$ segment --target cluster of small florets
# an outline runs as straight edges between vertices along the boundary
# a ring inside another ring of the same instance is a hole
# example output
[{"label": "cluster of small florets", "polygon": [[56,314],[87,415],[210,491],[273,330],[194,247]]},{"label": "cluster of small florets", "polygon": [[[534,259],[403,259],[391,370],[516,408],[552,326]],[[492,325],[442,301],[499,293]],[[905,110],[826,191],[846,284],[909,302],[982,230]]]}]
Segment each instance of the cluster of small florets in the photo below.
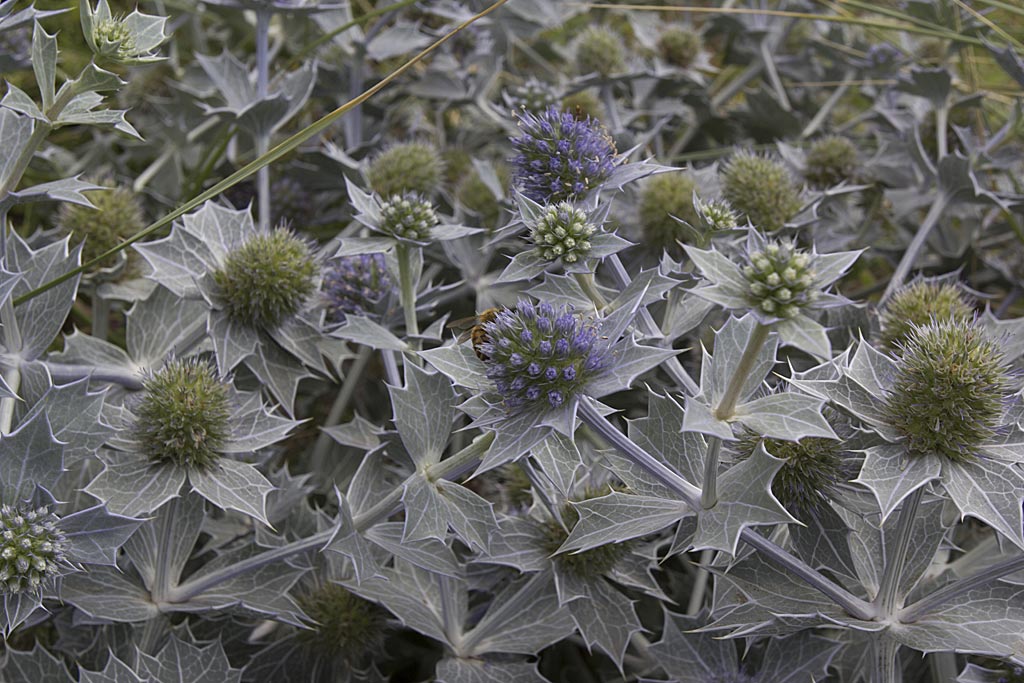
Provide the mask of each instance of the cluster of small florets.
[{"label": "cluster of small florets", "polygon": [[300,641],[311,654],[324,658],[338,658],[350,663],[356,662],[365,656],[378,652],[381,648],[388,630],[388,625],[385,612],[377,605],[354,594],[343,586],[335,583],[326,583],[314,589],[299,595],[296,601],[306,615],[314,621],[310,629],[303,629],[299,634]]},{"label": "cluster of small florets", "polygon": [[[777,439],[764,439],[765,450],[773,456],[786,461],[775,476],[771,488],[774,495],[790,513],[799,519],[803,519],[828,505],[829,496],[844,479],[842,454],[839,440],[815,437],[807,437],[796,442]],[[762,439],[755,434],[747,432],[737,441],[737,451],[742,458],[749,457]]]},{"label": "cluster of small florets", "polygon": [[407,192],[418,193],[425,196],[431,196],[439,189],[443,175],[444,165],[439,152],[433,146],[423,143],[411,142],[394,145],[374,158],[367,169],[367,179],[372,190],[381,196],[400,195]]},{"label": "cluster of small florets", "polygon": [[[144,226],[142,207],[135,194],[122,186],[88,193],[88,198],[95,208],[71,203],[62,203],[58,213],[58,226],[63,233],[71,236],[73,243],[84,242],[82,253],[82,263],[89,262],[117,246],[125,239],[142,230]],[[117,255],[108,258],[95,265],[93,269],[115,266],[117,262]]]},{"label": "cluster of small florets", "polygon": [[133,56],[135,51],[135,43],[134,34],[123,18],[114,17],[101,22],[95,25],[93,35],[95,43],[100,47],[101,54],[116,58],[127,58]]},{"label": "cluster of small florets", "polygon": [[525,111],[520,114],[521,135],[510,140],[517,154],[512,161],[516,168],[515,183],[525,196],[541,204],[557,202],[581,196],[602,183],[613,172],[616,151],[614,144],[601,124],[593,118],[578,120],[570,113],[561,113],[553,106],[538,115]]},{"label": "cluster of small florets", "polygon": [[595,73],[602,76],[606,76],[621,70],[626,60],[622,46],[622,37],[607,27],[599,25],[592,25],[582,32],[577,42],[576,61],[578,72],[582,74]]},{"label": "cluster of small florets", "polygon": [[408,193],[404,195],[393,195],[380,206],[381,219],[379,227],[382,231],[397,238],[415,241],[427,241],[430,237],[431,231],[439,222],[432,203],[413,193]]},{"label": "cluster of small florets", "polygon": [[62,566],[66,564],[65,554],[68,544],[65,534],[59,527],[59,517],[46,507],[24,510],[5,504],[0,507],[0,584],[4,593],[19,593],[25,591],[37,591],[45,581],[58,575]]},{"label": "cluster of small florets", "polygon": [[285,229],[279,228],[269,233],[259,234],[228,254],[222,267],[211,275],[217,285],[224,309],[232,320],[252,328],[273,329],[286,319],[298,312],[315,289],[318,266],[306,242]]},{"label": "cluster of small florets", "polygon": [[971,321],[941,320],[918,326],[900,345],[894,381],[885,403],[888,420],[903,434],[908,451],[916,455],[937,454],[959,463],[976,458],[980,445],[992,437],[999,422],[1010,383],[1005,361],[998,345]]},{"label": "cluster of small florets", "polygon": [[590,238],[597,228],[590,222],[586,213],[566,201],[545,208],[543,215],[531,229],[531,239],[537,247],[543,259],[553,261],[560,259],[565,263],[573,263],[586,256],[591,248]]},{"label": "cluster of small florets", "polygon": [[749,254],[749,263],[742,269],[748,283],[748,292],[751,305],[762,313],[782,319],[793,317],[803,307],[815,299],[818,292],[812,288],[814,273],[812,256],[794,246],[792,241],[769,242],[762,250]]},{"label": "cluster of small florets", "polygon": [[142,452],[153,462],[203,470],[209,470],[221,456],[222,448],[230,436],[230,396],[228,385],[217,377],[213,368],[209,363],[193,359],[174,359],[145,379],[143,395],[136,411],[135,435],[140,443]]},{"label": "cluster of small florets", "polygon": [[890,350],[896,350],[918,326],[924,325],[933,320],[951,320],[966,321],[972,318],[974,310],[961,288],[956,283],[919,280],[898,291],[886,305],[880,314],[881,340]]},{"label": "cluster of small florets", "polygon": [[378,312],[380,305],[392,293],[394,285],[386,269],[384,254],[365,254],[361,255],[341,257],[330,262],[325,272],[323,280],[323,291],[326,304],[326,319],[332,323],[343,323],[348,315],[372,315]]},{"label": "cluster of small florets", "polygon": [[695,202],[695,210],[700,219],[702,226],[707,230],[711,232],[736,229],[739,223],[738,215],[732,208],[728,201],[721,199],[702,200],[698,197]]},{"label": "cluster of small florets", "polygon": [[664,30],[659,37],[657,43],[658,52],[664,61],[672,65],[684,68],[688,67],[698,55],[702,47],[702,39],[699,33],[687,28],[674,26]]},{"label": "cluster of small florets", "polygon": [[639,204],[639,216],[641,228],[646,242],[657,249],[667,249],[674,254],[678,252],[677,241],[686,242],[690,232],[676,219],[680,219],[696,227],[699,223],[693,200],[695,185],[694,179],[687,173],[678,172],[658,174],[644,183]]},{"label": "cluster of small florets", "polygon": [[569,306],[557,311],[547,303],[536,305],[520,299],[515,309],[502,309],[484,327],[488,340],[479,348],[486,359],[488,377],[493,380],[507,407],[513,411],[539,405],[558,407],[569,401],[594,374],[605,366],[606,356],[598,344],[599,334],[596,325],[586,323],[576,316]]},{"label": "cluster of small florets", "polygon": [[557,94],[552,86],[535,78],[530,78],[524,84],[510,86],[506,92],[506,100],[510,108],[514,111],[525,110],[535,113],[540,113],[550,107],[558,104],[559,99]]},{"label": "cluster of small florets", "polygon": [[805,160],[804,176],[809,183],[817,187],[830,187],[853,178],[857,169],[858,159],[857,149],[849,139],[839,136],[827,136],[816,141],[809,147]]},{"label": "cluster of small florets", "polygon": [[733,156],[721,171],[723,197],[736,209],[745,214],[753,225],[760,230],[770,232],[781,229],[787,221],[794,217],[802,206],[799,189],[784,164],[776,160],[741,150]]}]

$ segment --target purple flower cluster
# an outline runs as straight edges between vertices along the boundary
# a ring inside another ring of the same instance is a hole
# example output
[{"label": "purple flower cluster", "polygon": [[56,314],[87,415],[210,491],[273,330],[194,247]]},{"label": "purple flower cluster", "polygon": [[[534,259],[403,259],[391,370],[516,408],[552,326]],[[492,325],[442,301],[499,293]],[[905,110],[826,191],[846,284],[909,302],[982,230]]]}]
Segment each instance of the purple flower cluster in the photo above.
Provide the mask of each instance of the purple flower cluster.
[{"label": "purple flower cluster", "polygon": [[371,315],[379,312],[380,305],[393,290],[393,283],[387,272],[383,254],[366,254],[362,255],[342,257],[330,262],[324,276],[323,285],[323,293],[326,301],[327,321],[333,323],[343,323],[348,315]]},{"label": "purple flower cluster", "polygon": [[570,400],[593,374],[603,369],[607,361],[605,350],[599,343],[598,327],[583,321],[567,306],[557,311],[548,303],[536,305],[521,299],[514,309],[503,309],[484,327],[488,340],[479,348],[486,359],[488,378],[493,380],[507,407],[514,410],[530,407],[544,401],[553,408],[558,408]]},{"label": "purple flower cluster", "polygon": [[524,110],[518,115],[522,134],[510,140],[517,154],[512,160],[516,168],[515,184],[526,197],[542,204],[562,201],[583,195],[609,177],[615,165],[616,151],[614,143],[598,121],[589,117],[579,121],[570,113],[563,113],[553,106],[538,114]]}]

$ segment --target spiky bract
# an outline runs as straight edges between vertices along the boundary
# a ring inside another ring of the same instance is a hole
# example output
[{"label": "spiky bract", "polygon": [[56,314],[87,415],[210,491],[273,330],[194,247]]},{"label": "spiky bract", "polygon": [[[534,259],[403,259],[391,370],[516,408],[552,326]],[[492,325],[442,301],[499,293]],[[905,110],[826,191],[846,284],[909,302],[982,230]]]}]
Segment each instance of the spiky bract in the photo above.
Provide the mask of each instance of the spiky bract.
[{"label": "spiky bract", "polygon": [[232,320],[252,328],[273,329],[300,310],[315,289],[318,266],[307,243],[287,230],[279,228],[271,232],[254,236],[227,256],[222,267],[213,273],[213,279],[218,288],[224,309]]},{"label": "spiky bract", "polygon": [[12,594],[28,591],[38,591],[44,582],[60,574],[61,567],[66,565],[65,552],[68,546],[68,540],[59,526],[60,518],[46,507],[26,509],[6,504],[0,506],[0,592]]},{"label": "spiky bract", "polygon": [[951,320],[968,321],[973,315],[973,308],[961,288],[956,283],[919,280],[900,290],[893,296],[880,313],[881,341],[891,350],[895,350],[919,326],[924,325],[933,320]]},{"label": "spiky bract", "polygon": [[980,446],[994,435],[1002,413],[1003,403],[1010,384],[1006,364],[998,346],[983,330],[970,321],[956,320],[940,320],[916,327],[900,345],[894,381],[886,399],[886,412],[889,420],[905,438],[906,446],[912,455],[936,454],[956,462],[970,461],[977,456]]},{"label": "spiky bract", "polygon": [[326,319],[332,323],[343,323],[348,315],[371,316],[378,313],[381,303],[388,298],[394,288],[394,284],[387,272],[384,254],[364,254],[337,258],[330,262],[325,270],[323,281],[323,292],[326,305]]},{"label": "spiky bract", "polygon": [[[771,489],[775,496],[789,512],[799,519],[805,518],[828,504],[829,496],[844,479],[841,444],[838,440],[816,437],[807,437],[796,442],[777,439],[764,439],[764,448],[770,454],[785,461],[773,480]],[[737,442],[737,451],[742,458],[749,457],[761,441],[760,436],[746,431]]]},{"label": "spiky bract", "polygon": [[578,121],[571,113],[562,113],[552,106],[539,115],[526,111],[520,114],[519,123],[522,134],[510,140],[517,154],[512,160],[515,167],[515,183],[525,196],[541,204],[547,204],[582,196],[608,178],[614,168],[616,150],[613,142],[599,122],[590,117]]},{"label": "spiky bract", "polygon": [[502,309],[493,320],[484,325],[489,340],[481,345],[481,352],[486,356],[487,376],[493,380],[507,407],[514,410],[535,406],[559,407],[572,399],[590,377],[605,366],[606,356],[599,344],[598,328],[576,316],[568,306],[558,311],[545,302],[537,306],[521,299],[515,309]]},{"label": "spiky bract", "polygon": [[776,160],[743,150],[736,153],[721,170],[723,196],[736,209],[746,215],[755,228],[767,232],[778,231],[798,212],[802,205],[800,191],[784,164]]},{"label": "spiky bract", "polygon": [[801,309],[816,299],[819,293],[813,286],[815,274],[812,255],[796,247],[790,239],[767,243],[763,250],[756,251],[748,255],[748,262],[742,269],[748,283],[748,296],[751,306],[763,313],[783,319],[795,316]]},{"label": "spiky bract", "polygon": [[153,462],[203,470],[211,469],[221,456],[221,450],[230,436],[230,396],[228,384],[217,377],[214,369],[209,363],[193,359],[174,359],[145,379],[143,395],[136,411],[135,432],[143,453]]},{"label": "spiky bract", "polygon": [[585,211],[574,207],[569,201],[560,203],[546,207],[542,216],[531,229],[531,238],[544,260],[551,261],[560,260],[565,263],[573,263],[586,256],[591,248],[590,238],[597,229],[590,221]]},{"label": "spiky bract", "polygon": [[392,146],[375,157],[368,167],[367,174],[368,183],[373,191],[382,196],[400,195],[407,192],[412,192],[430,196],[437,192],[441,183],[444,167],[440,154],[432,145],[418,142],[409,142]]}]

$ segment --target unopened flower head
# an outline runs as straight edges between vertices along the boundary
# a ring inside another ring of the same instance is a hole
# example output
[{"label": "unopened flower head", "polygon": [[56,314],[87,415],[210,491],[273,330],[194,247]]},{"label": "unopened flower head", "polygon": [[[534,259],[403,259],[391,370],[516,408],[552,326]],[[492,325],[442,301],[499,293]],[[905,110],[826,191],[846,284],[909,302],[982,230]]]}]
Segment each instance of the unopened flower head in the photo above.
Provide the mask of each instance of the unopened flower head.
[{"label": "unopened flower head", "polygon": [[525,111],[521,113],[519,123],[522,134],[510,140],[517,154],[512,160],[516,170],[514,181],[525,196],[541,204],[547,204],[582,196],[599,185],[610,176],[615,165],[615,146],[602,125],[592,117],[578,120],[570,113],[561,113],[553,106],[538,115]]},{"label": "unopened flower head", "polygon": [[736,209],[746,215],[754,227],[764,232],[772,232],[781,229],[787,221],[794,217],[802,206],[799,189],[784,164],[779,161],[743,150],[736,153],[721,170],[723,196]]},{"label": "unopened flower head", "polygon": [[331,261],[325,270],[323,281],[323,291],[326,304],[326,316],[329,323],[343,323],[348,315],[373,315],[379,312],[380,305],[388,298],[394,289],[394,285],[386,270],[384,254],[365,254],[361,255],[340,257]]},{"label": "unopened flower head", "polygon": [[552,86],[535,78],[531,78],[521,85],[514,85],[508,88],[505,94],[506,102],[513,111],[525,110],[533,113],[538,114],[553,106],[558,105],[559,97]]},{"label": "unopened flower head", "polygon": [[546,303],[536,305],[521,299],[515,309],[502,309],[485,327],[488,341],[481,345],[481,351],[487,359],[487,376],[494,381],[497,390],[510,410],[526,409],[535,406],[559,407],[571,400],[592,375],[604,368],[607,358],[601,346],[597,327],[583,320],[566,307],[558,311]]},{"label": "unopened flower head", "polygon": [[763,249],[750,253],[742,270],[747,282],[747,295],[752,307],[764,314],[782,319],[791,318],[807,305],[813,302],[820,292],[814,287],[815,277],[813,255],[795,247],[792,241],[782,240],[765,244]]},{"label": "unopened flower head", "polygon": [[905,438],[906,447],[914,455],[941,455],[953,461],[968,461],[976,457],[979,447],[994,435],[1000,420],[1010,384],[1007,365],[997,343],[990,339],[983,329],[970,321],[947,319],[933,321],[918,327],[900,344],[893,384],[886,399],[886,411],[889,420]]},{"label": "unopened flower head", "polygon": [[689,67],[702,50],[702,39],[699,33],[689,28],[678,26],[673,26],[664,30],[658,38],[657,46],[659,55],[669,64],[683,68]]},{"label": "unopened flower head", "polygon": [[691,242],[693,236],[691,231],[681,224],[680,219],[695,227],[700,224],[693,202],[695,182],[690,174],[682,172],[656,174],[644,183],[639,201],[639,213],[640,225],[646,243],[658,249],[665,249],[678,256],[677,242]]},{"label": "unopened flower head", "polygon": [[891,350],[895,350],[920,326],[925,325],[933,320],[951,320],[966,321],[972,318],[974,310],[961,287],[955,283],[919,280],[898,291],[885,306],[880,314],[881,334],[882,342]]},{"label": "unopened flower head", "polygon": [[430,239],[431,231],[439,222],[432,203],[415,194],[410,193],[403,195],[394,195],[381,203],[380,210],[381,217],[380,226],[381,231],[400,239],[423,242]]},{"label": "unopened flower head", "polygon": [[830,187],[853,178],[857,169],[858,161],[858,153],[856,147],[849,139],[839,136],[828,136],[813,142],[806,154],[804,176],[810,184],[819,187]]},{"label": "unopened flower head", "polygon": [[165,33],[166,17],[145,14],[136,10],[125,16],[112,14],[107,0],[99,0],[95,8],[88,2],[82,2],[80,17],[85,38],[92,52],[102,58],[124,64],[141,64],[155,62],[161,59],[155,50],[170,37]]},{"label": "unopened flower head", "polygon": [[[63,233],[70,235],[74,244],[83,241],[82,263],[89,262],[115,247],[127,238],[142,230],[145,225],[141,205],[135,194],[124,186],[87,193],[94,208],[72,203],[63,203],[58,212],[58,226]],[[113,267],[117,264],[117,256],[111,256],[97,264],[93,269]]]},{"label": "unopened flower head", "polygon": [[426,143],[410,142],[395,145],[376,156],[370,164],[367,171],[367,177],[370,187],[380,196],[400,195],[409,192],[429,196],[437,192],[440,187],[443,175],[444,165],[440,154],[436,148]]},{"label": "unopened flower head", "polygon": [[67,566],[65,554],[69,544],[64,532],[59,528],[59,517],[46,507],[24,508],[5,504],[0,507],[0,585],[2,592],[10,594],[28,591],[38,591],[44,582],[59,575],[63,567]]},{"label": "unopened flower head", "polygon": [[622,37],[609,28],[601,25],[592,25],[582,32],[578,39],[576,53],[576,61],[577,69],[580,74],[590,74],[595,73],[603,77],[622,70],[625,62],[625,56],[622,44]]},{"label": "unopened flower head", "polygon": [[712,232],[737,229],[739,222],[737,214],[732,208],[728,201],[721,199],[712,199],[705,202],[697,197],[695,203],[695,211],[703,227]]},{"label": "unopened flower head", "polygon": [[194,359],[174,359],[145,380],[141,400],[136,410],[135,434],[145,455],[154,462],[201,470],[210,469],[221,456],[221,450],[230,436],[230,394],[228,384],[217,377],[214,369],[209,363]]},{"label": "unopened flower head", "polygon": [[212,274],[225,310],[230,318],[239,323],[257,329],[274,329],[285,320],[300,311],[315,289],[318,266],[308,244],[286,229],[279,228],[271,232],[256,235],[228,255],[223,266]]},{"label": "unopened flower head", "polygon": [[341,585],[334,583],[325,583],[297,596],[297,602],[302,609],[314,622],[309,630],[303,629],[299,635],[300,642],[313,655],[323,658],[338,658],[351,663],[380,651],[388,631],[387,614],[376,604],[356,595]]},{"label": "unopened flower head", "polygon": [[548,261],[560,260],[564,263],[574,263],[587,255],[591,248],[590,238],[597,229],[590,221],[585,211],[575,207],[568,201],[546,207],[542,216],[531,229],[531,238],[543,258]]}]

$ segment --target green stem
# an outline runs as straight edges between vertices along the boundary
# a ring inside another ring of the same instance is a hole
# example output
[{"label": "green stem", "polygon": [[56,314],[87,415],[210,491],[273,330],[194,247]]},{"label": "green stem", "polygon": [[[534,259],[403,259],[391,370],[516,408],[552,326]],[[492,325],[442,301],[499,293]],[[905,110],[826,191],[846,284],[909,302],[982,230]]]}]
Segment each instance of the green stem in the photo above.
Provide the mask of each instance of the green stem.
[{"label": "green stem", "polygon": [[935,110],[936,139],[937,141],[937,161],[941,162],[948,154],[948,137],[947,133],[948,123],[949,108],[948,104],[944,104]]},{"label": "green stem", "polygon": [[810,137],[818,130],[828,117],[839,101],[849,88],[857,73],[852,69],[848,69],[845,73],[842,81],[825,102],[799,135],[802,140]]},{"label": "green stem", "polygon": [[721,438],[714,436],[708,436],[708,446],[705,458],[704,477],[702,484],[701,505],[704,510],[712,508],[718,503],[717,490],[717,480],[720,458],[720,453],[722,442]]},{"label": "green stem", "polygon": [[724,394],[714,412],[716,419],[723,421],[727,421],[733,418],[741,392],[755,364],[759,353],[762,347],[767,340],[772,326],[758,323],[755,327],[748,341],[741,357],[731,377]]},{"label": "green stem", "polygon": [[872,659],[871,683],[902,683],[902,672],[898,660],[898,653],[900,646],[885,630],[873,636],[870,652]]},{"label": "green stem", "polygon": [[940,189],[925,218],[897,266],[879,302],[879,307],[885,304],[894,293],[901,288],[903,283],[911,270],[933,229],[943,214],[949,202],[947,194]]},{"label": "green stem", "polygon": [[913,525],[924,493],[923,485],[911,493],[903,502],[897,521],[896,539],[894,544],[886,544],[887,558],[878,593],[874,602],[878,609],[879,616],[884,619],[894,617],[899,607],[898,603],[903,597],[900,593],[900,581],[903,575],[910,544]]},{"label": "green stem", "polygon": [[405,244],[399,243],[396,247],[396,255],[398,263],[400,284],[400,303],[403,309],[405,322],[407,342],[413,348],[418,347],[418,342],[415,338],[419,333],[418,321],[416,309],[418,283],[413,281],[412,262],[413,249]]},{"label": "green stem", "polygon": [[701,610],[703,606],[709,577],[709,573],[705,567],[711,562],[715,551],[711,549],[706,549],[702,551],[693,589],[689,600],[686,614],[689,616],[696,616]]},{"label": "green stem", "polygon": [[597,313],[601,313],[608,303],[597,287],[594,275],[593,273],[577,273],[573,275],[583,291],[591,301],[595,307]]}]

